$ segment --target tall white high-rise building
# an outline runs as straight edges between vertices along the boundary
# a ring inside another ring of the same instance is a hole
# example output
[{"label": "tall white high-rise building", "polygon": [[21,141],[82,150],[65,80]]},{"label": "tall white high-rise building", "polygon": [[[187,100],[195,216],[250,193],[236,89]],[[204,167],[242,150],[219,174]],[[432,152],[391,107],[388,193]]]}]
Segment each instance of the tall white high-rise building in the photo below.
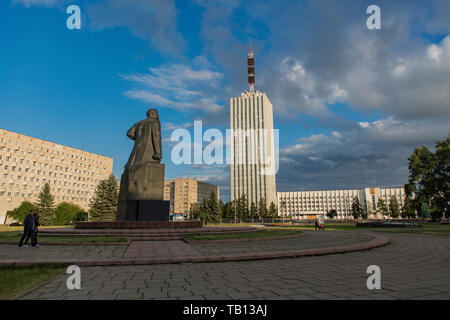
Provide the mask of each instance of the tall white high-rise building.
[{"label": "tall white high-rise building", "polygon": [[254,90],[254,60],[251,46],[248,57],[248,73],[249,91],[243,92],[240,96],[236,97],[230,98],[230,127],[232,132],[230,141],[231,153],[231,200],[239,199],[242,195],[246,196],[249,206],[253,201],[258,207],[262,198],[266,201],[266,206],[269,207],[271,202],[277,205],[276,184],[275,176],[276,172],[275,151],[274,145],[276,136],[273,129],[273,107],[266,93]]}]

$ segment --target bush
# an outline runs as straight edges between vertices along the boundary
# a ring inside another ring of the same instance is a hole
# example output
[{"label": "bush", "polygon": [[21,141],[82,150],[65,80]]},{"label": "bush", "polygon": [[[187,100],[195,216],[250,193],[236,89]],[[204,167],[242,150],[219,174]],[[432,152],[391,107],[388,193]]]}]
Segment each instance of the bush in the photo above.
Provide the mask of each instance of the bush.
[{"label": "bush", "polygon": [[82,208],[75,204],[66,202],[61,202],[56,208],[54,212],[55,212],[55,217],[53,223],[59,225],[72,224],[79,219],[80,215],[85,214]]},{"label": "bush", "polygon": [[23,223],[26,216],[27,215],[29,214],[31,210],[36,210],[36,206],[32,203],[28,201],[23,201],[19,206],[13,210],[8,212],[8,216],[10,216],[15,220],[16,220],[21,223]]}]

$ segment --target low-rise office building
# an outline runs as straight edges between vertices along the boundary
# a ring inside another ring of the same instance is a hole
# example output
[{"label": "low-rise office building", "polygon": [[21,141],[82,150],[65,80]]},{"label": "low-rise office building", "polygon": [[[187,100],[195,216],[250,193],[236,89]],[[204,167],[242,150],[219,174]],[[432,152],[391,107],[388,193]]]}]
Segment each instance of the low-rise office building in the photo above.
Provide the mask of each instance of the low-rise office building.
[{"label": "low-rise office building", "polygon": [[401,210],[405,200],[405,192],[403,187],[381,188],[378,187],[374,188],[353,189],[341,190],[300,191],[292,192],[277,192],[278,212],[280,216],[291,217],[294,219],[313,219],[318,215],[324,215],[334,209],[337,213],[337,219],[352,219],[351,211],[354,198],[358,198],[361,206],[368,214],[368,218],[375,219],[383,219],[388,217],[383,215],[377,207],[378,203],[378,199],[382,199],[388,207],[391,197],[395,197]]},{"label": "low-rise office building", "polygon": [[181,178],[165,182],[164,191],[164,200],[170,201],[170,213],[175,214],[181,214],[188,216],[189,211],[193,203],[201,203],[203,199],[208,198],[212,191],[219,201],[220,196],[219,191],[219,187],[214,185],[187,178]]}]

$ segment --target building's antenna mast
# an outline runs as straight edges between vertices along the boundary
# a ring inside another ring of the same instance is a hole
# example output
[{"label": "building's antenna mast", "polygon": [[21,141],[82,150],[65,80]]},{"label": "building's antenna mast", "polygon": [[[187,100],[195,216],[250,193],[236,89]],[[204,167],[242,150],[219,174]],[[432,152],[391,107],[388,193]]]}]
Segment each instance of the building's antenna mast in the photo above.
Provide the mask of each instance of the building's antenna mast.
[{"label": "building's antenna mast", "polygon": [[254,90],[255,77],[254,74],[254,59],[253,54],[251,40],[250,42],[250,47],[248,55],[248,80],[250,92],[253,92]]}]

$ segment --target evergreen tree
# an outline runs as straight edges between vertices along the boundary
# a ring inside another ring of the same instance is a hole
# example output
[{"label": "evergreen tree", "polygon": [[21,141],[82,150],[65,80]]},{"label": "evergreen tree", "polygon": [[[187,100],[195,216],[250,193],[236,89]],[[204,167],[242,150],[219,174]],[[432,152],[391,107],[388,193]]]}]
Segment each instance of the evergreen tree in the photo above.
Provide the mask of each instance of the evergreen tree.
[{"label": "evergreen tree", "polygon": [[278,214],[277,209],[274,203],[272,201],[269,207],[269,211],[268,213],[269,215],[272,219],[272,223],[274,223],[274,221]]},{"label": "evergreen tree", "polygon": [[416,216],[412,201],[410,197],[410,196],[407,195],[405,198],[405,201],[403,206],[401,210],[401,214],[402,218],[406,218],[410,219],[411,218],[415,218]]},{"label": "evergreen tree", "polygon": [[389,212],[390,216],[394,218],[398,218],[400,214],[400,211],[398,202],[396,197],[394,196],[392,196],[389,201]]},{"label": "evergreen tree", "polygon": [[363,211],[362,207],[361,207],[359,199],[355,196],[352,203],[351,213],[354,219],[358,219],[358,218],[362,217]]},{"label": "evergreen tree", "polygon": [[256,217],[257,212],[257,208],[255,203],[253,202],[251,202],[249,213],[252,223],[254,222],[254,218]]},{"label": "evergreen tree", "polygon": [[118,201],[119,192],[116,178],[111,174],[108,179],[100,181],[96,188],[94,195],[90,200],[89,219],[91,221],[114,221],[116,217]]},{"label": "evergreen tree", "polygon": [[264,223],[264,218],[266,218],[268,214],[268,212],[265,198],[264,197],[260,199],[259,206],[259,215],[261,219],[262,223]]},{"label": "evergreen tree", "polygon": [[377,202],[377,211],[381,213],[383,216],[384,217],[388,215],[388,209],[384,200],[380,197],[379,198]]},{"label": "evergreen tree", "polygon": [[49,225],[53,222],[54,216],[54,197],[51,193],[51,189],[50,188],[49,183],[45,183],[41,191],[38,196],[38,201],[36,204],[36,212],[40,215],[39,223],[43,225]]}]

